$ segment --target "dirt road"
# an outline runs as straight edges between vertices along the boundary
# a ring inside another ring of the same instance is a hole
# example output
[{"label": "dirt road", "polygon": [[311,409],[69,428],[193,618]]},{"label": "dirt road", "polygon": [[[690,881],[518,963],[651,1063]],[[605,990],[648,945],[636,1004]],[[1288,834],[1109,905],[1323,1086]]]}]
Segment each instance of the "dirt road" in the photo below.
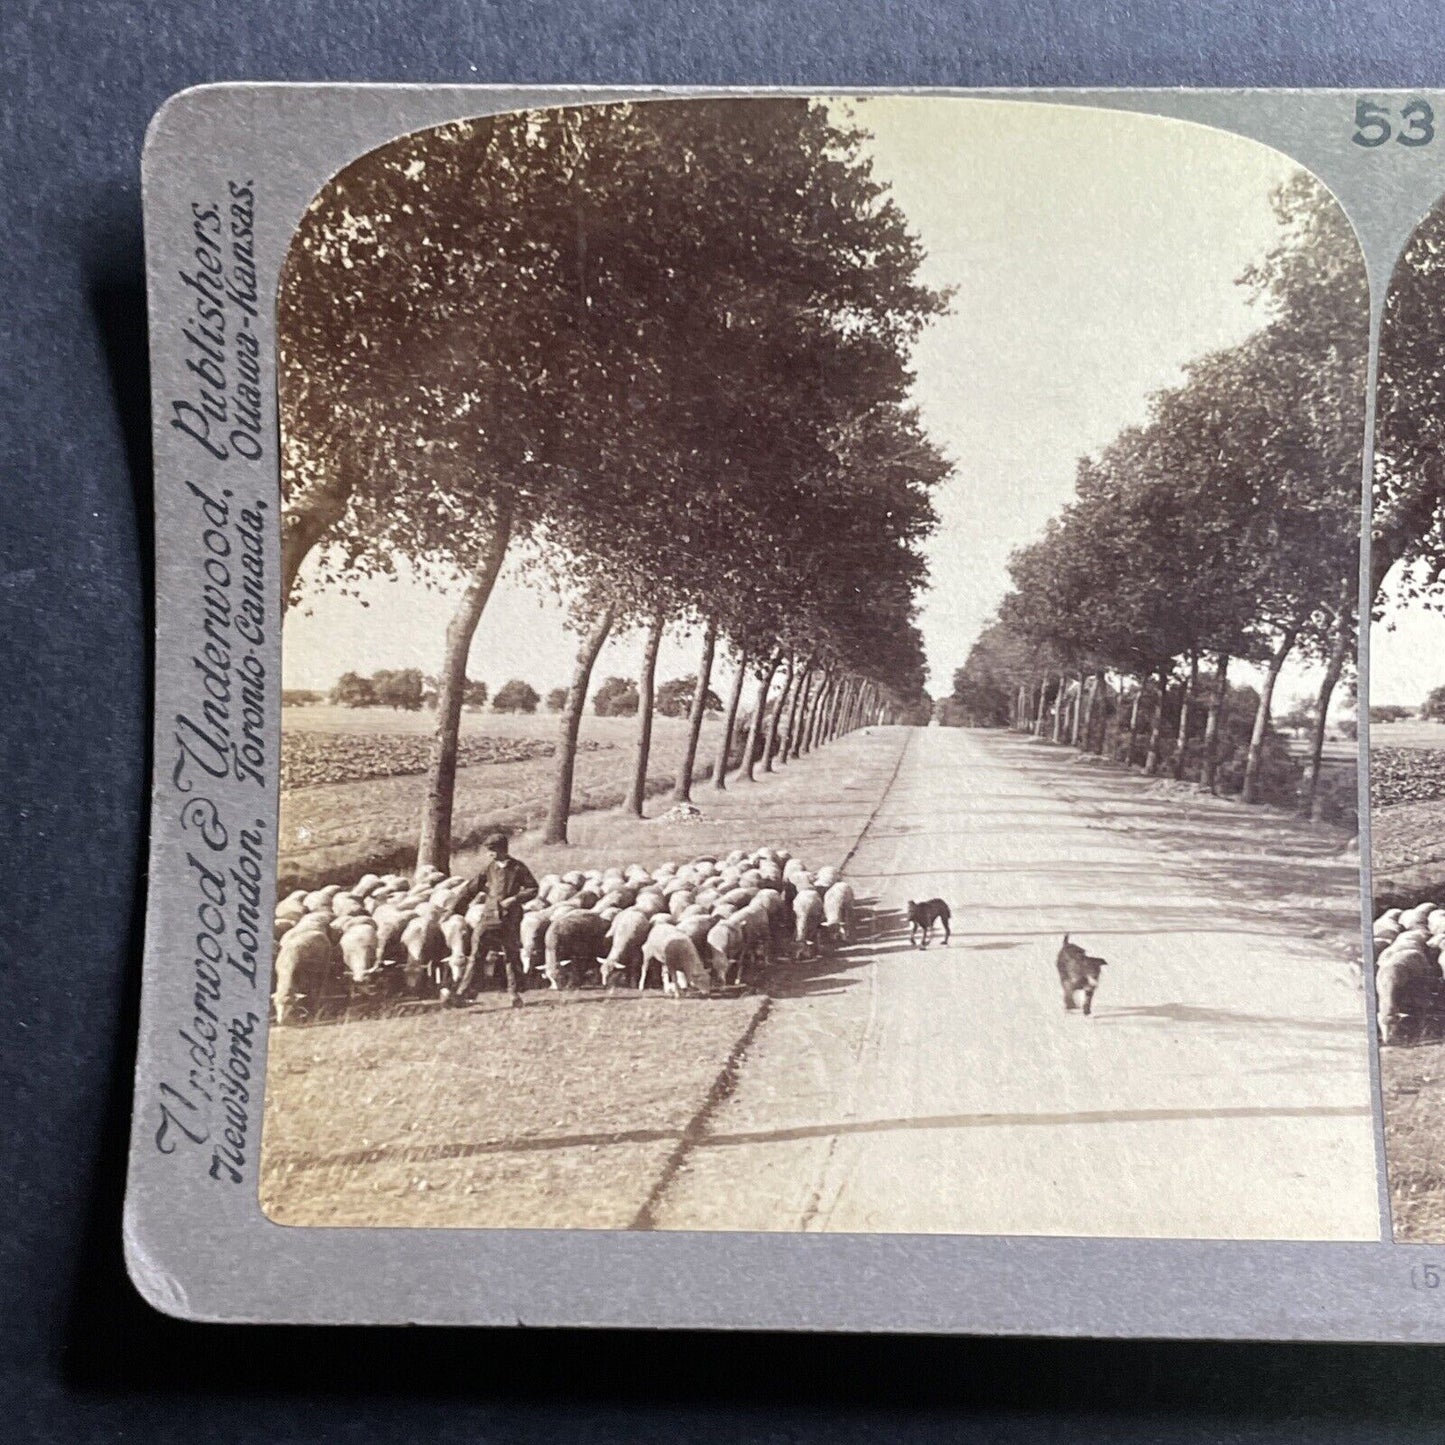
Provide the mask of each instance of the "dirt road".
[{"label": "dirt road", "polygon": [[[1351,957],[1358,931],[1356,866],[1334,839],[1239,806],[1158,796],[1138,779],[1067,762],[1070,755],[1009,735],[937,728],[917,731],[847,873],[879,902],[874,934],[840,955],[784,979],[735,1083],[642,1221],[657,1228],[1061,1234],[1340,1240],[1379,1238],[1365,1009]],[[1064,931],[1108,961],[1092,1019],[1064,1012],[1052,961]],[[894,908],[937,894],[954,906],[953,946],[910,950]]]}]

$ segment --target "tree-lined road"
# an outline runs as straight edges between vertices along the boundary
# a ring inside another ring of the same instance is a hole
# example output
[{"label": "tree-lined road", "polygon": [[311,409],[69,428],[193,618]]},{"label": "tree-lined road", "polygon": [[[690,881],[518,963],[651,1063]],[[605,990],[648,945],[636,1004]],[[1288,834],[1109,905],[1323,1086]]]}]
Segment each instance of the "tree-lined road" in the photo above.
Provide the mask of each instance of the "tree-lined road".
[{"label": "tree-lined road", "polygon": [[[911,733],[896,776],[847,871],[861,893],[878,896],[875,935],[787,980],[743,1061],[737,1082],[652,1212],[657,1227],[1369,1240],[1380,1236],[1364,1002],[1350,956],[1359,930],[1355,863],[1319,834],[1236,805],[1155,797],[1139,779],[1068,763],[1064,753],[1002,733],[932,728]],[[1063,932],[1109,960],[1090,1019],[1064,1012],[1053,962]],[[953,946],[910,950],[895,908],[936,894],[954,906]]]}]

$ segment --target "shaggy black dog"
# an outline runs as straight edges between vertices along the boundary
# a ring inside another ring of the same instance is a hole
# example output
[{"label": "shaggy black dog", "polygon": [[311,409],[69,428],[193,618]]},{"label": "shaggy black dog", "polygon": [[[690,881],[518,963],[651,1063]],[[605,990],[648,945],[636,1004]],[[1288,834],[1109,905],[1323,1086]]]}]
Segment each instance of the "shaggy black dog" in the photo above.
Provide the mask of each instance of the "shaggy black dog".
[{"label": "shaggy black dog", "polygon": [[1078,1006],[1077,995],[1083,993],[1082,1013],[1087,1016],[1091,1015],[1092,1002],[1100,977],[1100,972],[1106,963],[1105,959],[1087,954],[1080,946],[1071,942],[1066,933],[1056,959],[1056,966],[1063,993],[1065,1010],[1072,1011]]},{"label": "shaggy black dog", "polygon": [[939,898],[919,902],[907,901],[910,942],[921,948],[926,948],[930,933],[935,922],[942,924],[945,945],[949,942],[951,913],[948,904]]}]

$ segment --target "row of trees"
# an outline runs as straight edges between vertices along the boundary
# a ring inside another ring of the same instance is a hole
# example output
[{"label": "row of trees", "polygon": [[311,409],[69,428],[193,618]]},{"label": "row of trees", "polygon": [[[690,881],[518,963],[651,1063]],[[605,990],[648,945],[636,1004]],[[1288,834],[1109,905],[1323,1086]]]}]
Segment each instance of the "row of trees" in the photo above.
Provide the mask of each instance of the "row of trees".
[{"label": "row of trees", "polygon": [[287,258],[280,299],[284,594],[292,600],[308,559],[313,585],[346,589],[406,564],[431,582],[467,579],[440,652],[436,735],[418,861],[448,867],[459,725],[471,642],[503,563],[512,558],[570,598],[582,640],[563,708],[547,840],[566,841],[578,732],[596,659],[608,637],[627,628],[641,633],[637,760],[628,807],[642,813],[656,696],[655,661],[666,629],[692,628],[700,651],[675,797],[688,798],[715,664],[726,653],[734,662],[712,782],[722,788],[748,681],[754,688],[744,767],[918,704],[925,670],[914,604],[925,573],[919,545],[936,522],[930,495],[948,468],[907,403],[912,342],[948,299],[918,279],[922,250],[864,156],[863,134],[808,100],[694,100],[526,112],[441,127],[383,146],[341,172],[309,208]]},{"label": "row of trees", "polygon": [[1119,753],[1151,774],[1165,770],[1219,789],[1226,716],[1245,707],[1245,689],[1230,689],[1230,668],[1242,660],[1262,669],[1262,685],[1248,697],[1250,715],[1236,786],[1246,802],[1265,795],[1274,689],[1286,659],[1304,657],[1322,665],[1301,807],[1314,812],[1329,707],[1355,656],[1368,302],[1364,266],[1348,220],[1318,183],[1302,176],[1276,194],[1280,240],[1245,278],[1264,322],[1245,342],[1192,363],[1182,384],[1155,395],[1146,420],[1079,465],[1074,498],[1037,541],[1011,558],[1012,590],[954,682],[958,711],[983,721],[1012,724],[1101,752],[1110,719],[1127,722]]}]

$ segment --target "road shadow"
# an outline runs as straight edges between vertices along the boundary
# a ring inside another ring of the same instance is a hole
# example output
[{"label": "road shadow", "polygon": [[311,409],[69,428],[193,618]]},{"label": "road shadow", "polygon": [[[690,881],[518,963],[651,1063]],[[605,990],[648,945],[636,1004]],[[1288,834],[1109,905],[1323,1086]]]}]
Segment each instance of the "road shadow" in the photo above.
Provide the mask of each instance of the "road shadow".
[{"label": "road shadow", "polygon": [[[1002,1128],[1165,1123],[1186,1121],[1275,1118],[1319,1119],[1368,1116],[1371,1110],[1365,1105],[1322,1105],[1318,1106],[1228,1106],[1213,1108],[1172,1108],[1081,1111],[959,1114],[825,1122],[727,1134],[708,1134],[697,1140],[695,1148],[706,1149],[798,1142],[806,1140],[900,1132]],[[490,1154],[518,1154],[651,1143],[681,1138],[681,1130],[635,1130],[453,1142],[426,1146],[385,1146],[324,1156],[291,1155],[283,1163],[290,1172],[308,1172],[325,1168],[354,1169],[383,1162],[417,1164],[465,1159]]]},{"label": "road shadow", "polygon": [[852,943],[834,948],[823,947],[815,957],[776,962],[759,981],[764,991],[776,998],[792,998],[836,993],[857,985],[863,971],[880,957],[908,950],[911,946],[908,940],[906,918],[900,910],[878,908],[873,900],[860,900],[856,922],[857,937]]},{"label": "road shadow", "polygon": [[1302,820],[1277,808],[1245,805],[1227,798],[1203,794],[1180,797],[1151,794],[1149,790],[1164,780],[1110,765],[1084,769],[1051,750],[1042,754],[1034,744],[1004,734],[980,736],[987,751],[1065,792],[1075,789],[1090,793],[1082,802],[1123,809],[1165,836],[1175,834],[1181,847],[1193,848],[1202,832],[1257,856],[1264,836],[1281,856],[1338,861],[1349,837],[1343,830]]},{"label": "road shadow", "polygon": [[[1068,760],[1073,754],[1002,732],[980,731],[973,734],[985,755],[1073,806],[1070,814],[1040,811],[1034,799],[1015,809],[1012,795],[982,769],[969,805],[988,830],[990,814],[997,814],[1001,833],[1037,832],[1034,820],[1044,817],[1053,843],[1068,835],[1080,840],[1096,831],[1120,834],[1161,850],[1159,865],[1145,876],[1134,870],[1135,893],[1140,883],[1157,892],[1163,910],[1182,895],[1210,895],[1208,915],[1177,906],[1160,916],[1160,931],[1231,932],[1285,932],[1306,938],[1332,932],[1351,938],[1359,927],[1359,861],[1344,830],[1306,822],[1275,808],[1253,807],[1208,795],[1165,796],[1149,792],[1159,780],[1115,767],[1082,768]],[[1045,843],[1044,858],[1021,864],[1005,861],[982,869],[1003,875],[1021,871],[1046,873],[1081,891],[1095,884],[1100,898],[1068,905],[1069,916],[1092,909],[1099,918],[1107,917],[1109,888],[1126,870],[1113,862],[1055,858]]]},{"label": "road shadow", "polygon": [[1224,1106],[1213,1108],[1154,1108],[1059,1112],[986,1113],[839,1121],[786,1127],[773,1130],[746,1131],[729,1134],[710,1134],[698,1142],[700,1148],[730,1147],[893,1132],[989,1128],[1052,1127],[1237,1119],[1369,1117],[1371,1109],[1363,1105],[1277,1106]]},{"label": "road shadow", "polygon": [[1289,1032],[1314,1032],[1357,1039],[1361,1030],[1361,1020],[1348,1018],[1337,1020],[1286,1018],[1258,1015],[1229,1010],[1176,1003],[1119,1007],[1097,1012],[1094,1016],[1097,1025],[1137,1019],[1156,1019],[1167,1023],[1193,1026],[1202,1025],[1255,1028]]},{"label": "road shadow", "polygon": [[[341,1000],[327,1000],[315,1014],[272,1026],[283,1030],[323,1028],[352,1023],[398,1019],[443,1012],[454,1017],[511,1012],[510,997],[503,988],[487,987],[461,1003],[448,1007],[437,997]],[[657,984],[645,990],[620,985],[608,987],[589,982],[574,988],[551,989],[544,986],[523,989],[524,1008],[555,1008],[602,1004],[625,1006],[629,1001],[653,1002],[667,997]],[[713,987],[709,994],[691,992],[674,1001],[684,1004],[745,997],[765,990],[748,983]]]},{"label": "road shadow", "polygon": [[[926,947],[919,947],[910,937],[906,914],[903,910],[870,908],[860,911],[858,940],[844,947],[820,953],[816,958],[774,965],[763,981],[764,990],[777,999],[835,994],[860,983],[863,970],[880,959],[899,954],[913,954],[921,964],[955,954],[988,951],[1005,951],[1023,947],[1032,939],[1053,937],[1054,929],[1000,938],[997,931],[981,931],[971,934],[954,926],[948,944],[935,932]],[[984,941],[967,942],[970,937]]]},{"label": "road shadow", "polygon": [[[799,1142],[806,1140],[900,1132],[1163,1123],[1241,1119],[1319,1119],[1369,1116],[1368,1105],[1269,1106],[1261,1105],[1206,1108],[1155,1108],[1044,1112],[1003,1112],[831,1121],[769,1129],[704,1135],[695,1140],[695,1148],[708,1149]],[[293,1173],[330,1169],[353,1170],[385,1162],[418,1165],[500,1154],[528,1154],[584,1148],[593,1149],[680,1140],[682,1130],[637,1129],[613,1132],[595,1132],[456,1141],[423,1146],[395,1144],[325,1155],[293,1154],[273,1157],[272,1166]]]}]

